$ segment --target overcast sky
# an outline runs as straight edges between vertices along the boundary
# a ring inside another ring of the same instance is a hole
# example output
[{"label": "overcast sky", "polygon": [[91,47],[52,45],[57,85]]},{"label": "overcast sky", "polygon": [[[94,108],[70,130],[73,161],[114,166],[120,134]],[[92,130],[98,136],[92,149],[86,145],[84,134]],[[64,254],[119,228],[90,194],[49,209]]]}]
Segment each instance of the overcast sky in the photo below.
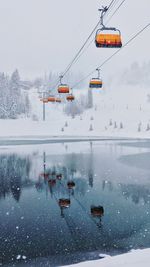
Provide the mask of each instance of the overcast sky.
[{"label": "overcast sky", "polygon": [[[109,5],[110,1],[106,0],[102,1],[94,0],[0,0],[0,71],[11,73],[15,68],[19,69],[23,78],[32,78],[50,71],[59,72],[63,71],[74,56],[96,24],[99,18],[98,9],[102,5]],[[110,22],[109,26],[115,26],[121,30],[123,42],[126,42],[132,35],[146,24],[150,22],[150,0],[136,1],[138,0],[127,0]],[[150,51],[150,27],[138,38],[130,46],[126,48],[104,67],[103,73],[117,74],[117,70],[131,64],[134,61],[142,62],[149,59]],[[101,62],[114,52],[114,50],[96,48],[93,43],[78,63],[73,67],[72,71],[80,71],[86,74],[101,64]]]}]

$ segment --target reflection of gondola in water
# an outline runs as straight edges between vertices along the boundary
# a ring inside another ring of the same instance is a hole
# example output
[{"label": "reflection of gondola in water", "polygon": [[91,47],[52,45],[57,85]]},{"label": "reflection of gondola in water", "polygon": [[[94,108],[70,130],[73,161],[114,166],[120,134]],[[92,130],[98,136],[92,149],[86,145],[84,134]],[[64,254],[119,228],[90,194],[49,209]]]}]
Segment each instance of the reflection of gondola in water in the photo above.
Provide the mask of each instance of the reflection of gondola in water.
[{"label": "reflection of gondola in water", "polygon": [[104,208],[101,206],[91,206],[91,215],[94,217],[100,217],[104,215]]},{"label": "reflection of gondola in water", "polygon": [[59,200],[59,206],[62,208],[69,208],[71,203],[70,199],[64,198],[60,199]]},{"label": "reflection of gondola in water", "polygon": [[51,173],[41,173],[40,176],[41,176],[45,179],[49,179],[48,178],[50,174]]},{"label": "reflection of gondola in water", "polygon": [[67,185],[68,189],[74,189],[75,187],[75,182],[73,181],[68,181]]},{"label": "reflection of gondola in water", "polygon": [[56,179],[52,178],[48,180],[48,184],[52,186],[55,186],[56,184]]},{"label": "reflection of gondola in water", "polygon": [[56,174],[56,178],[57,180],[61,180],[62,178],[62,174],[60,173],[58,174]]},{"label": "reflection of gondola in water", "polygon": [[55,195],[56,202],[58,203],[58,204],[60,208],[61,212],[61,217],[65,218],[64,217],[64,210],[70,208],[71,204],[71,202],[70,198],[60,198],[58,201]]},{"label": "reflection of gondola in water", "polygon": [[66,209],[70,207],[71,203],[70,199],[64,198],[61,199],[60,198],[58,204],[59,202],[59,206],[61,210],[61,217],[64,217],[64,209]]},{"label": "reflection of gondola in water", "polygon": [[101,220],[103,215],[104,217],[104,210],[103,206],[91,206],[91,214],[94,220],[96,220],[96,223],[99,228],[103,227],[102,226],[102,221]]}]

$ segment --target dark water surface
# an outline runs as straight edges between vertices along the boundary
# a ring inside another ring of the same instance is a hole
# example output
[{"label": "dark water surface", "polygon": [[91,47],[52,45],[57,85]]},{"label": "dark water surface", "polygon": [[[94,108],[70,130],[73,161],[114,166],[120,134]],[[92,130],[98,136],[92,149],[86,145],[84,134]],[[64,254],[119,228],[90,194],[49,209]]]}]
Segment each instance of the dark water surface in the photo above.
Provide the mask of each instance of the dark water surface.
[{"label": "dark water surface", "polygon": [[[77,262],[89,259],[99,258],[99,254],[104,253],[113,255],[123,253],[133,249],[150,247],[150,148],[144,148],[108,142],[104,142],[71,144],[54,144],[35,147],[36,146],[2,149],[0,151],[0,265],[13,266],[55,266]],[[103,207],[105,213],[95,217],[91,212],[91,207],[96,207],[98,206]],[[66,207],[61,207],[60,202],[63,198],[70,202]],[[68,182],[74,182],[75,186],[71,189],[68,188]]]}]

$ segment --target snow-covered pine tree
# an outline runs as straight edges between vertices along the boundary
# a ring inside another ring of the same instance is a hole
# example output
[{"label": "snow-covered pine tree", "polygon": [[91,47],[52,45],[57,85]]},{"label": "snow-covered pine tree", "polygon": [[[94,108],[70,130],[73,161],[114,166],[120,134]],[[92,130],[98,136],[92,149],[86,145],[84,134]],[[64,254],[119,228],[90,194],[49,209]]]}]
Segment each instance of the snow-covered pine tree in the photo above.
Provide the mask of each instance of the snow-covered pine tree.
[{"label": "snow-covered pine tree", "polygon": [[150,130],[150,126],[148,122],[147,126],[146,131],[149,131]]},{"label": "snow-covered pine tree", "polygon": [[117,128],[117,124],[115,120],[114,124],[114,128]]},{"label": "snow-covered pine tree", "polygon": [[17,116],[17,115],[21,114],[23,110],[21,98],[21,93],[20,82],[20,78],[18,70],[15,70],[12,74],[9,85],[10,94],[11,106],[11,118],[16,118]]},{"label": "snow-covered pine tree", "polygon": [[141,132],[141,123],[139,123],[138,126],[138,132]]},{"label": "snow-covered pine tree", "polygon": [[123,124],[124,123],[120,122],[120,129],[123,129]]},{"label": "snow-covered pine tree", "polygon": [[92,124],[90,124],[89,131],[93,131],[93,128]]},{"label": "snow-covered pine tree", "polygon": [[9,80],[7,75],[6,77],[4,73],[0,73],[0,118],[7,119],[5,118],[9,118],[9,105],[10,101],[9,96]]},{"label": "snow-covered pine tree", "polygon": [[112,124],[112,119],[110,119],[109,122],[109,126],[112,126],[113,122]]},{"label": "snow-covered pine tree", "polygon": [[68,127],[68,124],[66,120],[65,125],[65,127]]}]

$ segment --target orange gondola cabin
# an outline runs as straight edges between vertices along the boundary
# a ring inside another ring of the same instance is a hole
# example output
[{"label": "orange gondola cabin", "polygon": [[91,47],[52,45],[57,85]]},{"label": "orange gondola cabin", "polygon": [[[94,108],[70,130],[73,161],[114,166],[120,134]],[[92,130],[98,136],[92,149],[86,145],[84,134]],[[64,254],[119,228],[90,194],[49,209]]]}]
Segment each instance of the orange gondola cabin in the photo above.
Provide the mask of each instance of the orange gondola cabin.
[{"label": "orange gondola cabin", "polygon": [[70,92],[70,89],[68,85],[66,84],[60,84],[58,87],[58,93],[62,94],[66,94]]},{"label": "orange gondola cabin", "polygon": [[56,102],[56,98],[54,96],[50,96],[46,99],[48,99],[48,102],[54,102],[52,103]]},{"label": "orange gondola cabin", "polygon": [[102,84],[103,86],[102,81],[102,80],[98,78],[93,78],[90,80],[89,87],[90,88],[102,88]]},{"label": "orange gondola cabin", "polygon": [[66,97],[66,98],[68,102],[71,102],[75,100],[75,99],[74,95],[71,94]]},{"label": "orange gondola cabin", "polygon": [[121,34],[119,30],[115,28],[108,28],[104,27],[104,28],[98,30],[96,34],[95,41],[96,47],[109,48],[121,48],[122,46]]},{"label": "orange gondola cabin", "polygon": [[61,98],[56,98],[56,102],[55,100],[56,103],[61,103],[62,102]]}]

